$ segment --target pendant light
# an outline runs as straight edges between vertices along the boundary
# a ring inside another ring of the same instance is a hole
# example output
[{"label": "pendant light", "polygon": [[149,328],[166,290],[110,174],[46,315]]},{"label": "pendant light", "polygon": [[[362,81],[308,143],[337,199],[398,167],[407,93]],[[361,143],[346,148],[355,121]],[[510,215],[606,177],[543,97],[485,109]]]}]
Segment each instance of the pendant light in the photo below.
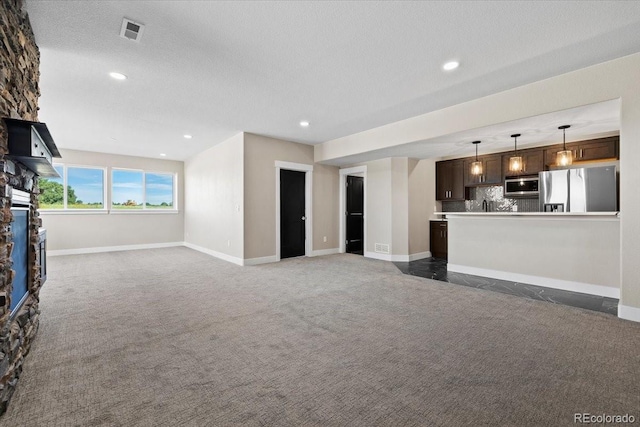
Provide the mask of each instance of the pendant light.
[{"label": "pendant light", "polygon": [[523,161],[521,156],[518,156],[517,149],[517,138],[521,136],[521,134],[514,134],[510,136],[514,138],[514,155],[510,157],[509,162],[509,171],[518,173],[522,172],[523,168]]},{"label": "pendant light", "polygon": [[557,128],[563,131],[563,147],[562,151],[557,152],[556,160],[556,164],[560,166],[567,166],[572,164],[573,157],[571,150],[566,150],[566,142],[565,133],[566,129],[570,128],[570,125],[564,125]]},{"label": "pendant light", "polygon": [[483,172],[483,167],[482,162],[478,160],[478,144],[482,143],[480,141],[475,141],[471,142],[475,145],[476,150],[475,161],[471,163],[471,167],[470,171],[472,175],[481,175]]}]

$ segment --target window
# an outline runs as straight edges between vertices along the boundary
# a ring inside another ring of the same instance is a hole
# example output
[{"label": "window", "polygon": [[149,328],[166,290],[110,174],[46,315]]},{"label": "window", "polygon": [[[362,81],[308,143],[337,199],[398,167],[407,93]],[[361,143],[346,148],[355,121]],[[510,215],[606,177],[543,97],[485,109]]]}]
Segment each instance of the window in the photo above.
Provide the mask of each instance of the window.
[{"label": "window", "polygon": [[[40,190],[39,205],[41,209],[64,209],[64,189],[63,178],[40,178],[39,183]],[[55,169],[61,177],[64,177],[64,166],[54,166]]]},{"label": "window", "polygon": [[143,209],[143,171],[119,170],[114,169],[112,173],[112,209]]},{"label": "window", "polygon": [[112,174],[112,209],[121,210],[175,209],[174,196],[174,174],[168,173],[156,173],[133,170],[113,169]]},{"label": "window", "polygon": [[55,168],[62,178],[40,178],[40,209],[66,209],[70,210],[85,209],[104,209],[105,205],[104,201],[105,197],[104,186],[104,169],[97,168],[56,165]]},{"label": "window", "polygon": [[[40,209],[65,211],[80,210],[107,210],[106,195],[106,174],[107,168],[63,165],[53,165],[62,178],[40,178]],[[175,173],[149,172],[141,170],[121,169],[111,168],[111,211],[134,211],[153,210],[176,211],[175,197],[175,181],[176,177]]]},{"label": "window", "polygon": [[156,209],[174,209],[174,204],[173,200],[174,192],[174,178],[172,174],[152,173],[145,173],[145,199],[147,208]]},{"label": "window", "polygon": [[104,209],[104,170],[80,167],[67,167],[67,209]]}]

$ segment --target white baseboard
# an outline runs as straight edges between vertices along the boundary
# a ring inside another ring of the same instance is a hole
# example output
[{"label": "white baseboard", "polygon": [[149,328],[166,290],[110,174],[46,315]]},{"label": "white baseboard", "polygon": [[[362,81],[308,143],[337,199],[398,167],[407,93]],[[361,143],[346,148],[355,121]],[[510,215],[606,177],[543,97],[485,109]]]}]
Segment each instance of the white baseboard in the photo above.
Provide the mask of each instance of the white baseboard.
[{"label": "white baseboard", "polygon": [[374,252],[364,251],[364,256],[368,258],[370,258],[387,261],[392,261],[392,256],[389,254],[383,254]]},{"label": "white baseboard", "polygon": [[258,258],[244,259],[242,265],[247,266],[253,266],[263,264],[278,262],[280,260],[274,254],[273,256],[259,257]]},{"label": "white baseboard", "polygon": [[618,304],[618,317],[627,320],[638,322],[640,322],[640,308],[622,305],[623,304]]},{"label": "white baseboard", "polygon": [[110,246],[101,247],[81,248],[73,249],[51,250],[47,250],[47,256],[57,256],[70,255],[85,254],[109,252],[134,250],[151,249],[173,247],[186,245],[182,242],[168,242],[166,243],[142,244],[132,245]]},{"label": "white baseboard", "polygon": [[244,259],[226,254],[206,248],[200,246],[185,242],[184,246],[198,251],[231,263],[242,266],[250,266],[262,264],[271,263],[279,261],[276,255],[256,258]]},{"label": "white baseboard", "polygon": [[387,261],[396,262],[408,262],[430,257],[432,256],[430,251],[424,252],[408,255],[402,255],[384,254],[373,252],[365,251],[363,256],[370,258]]},{"label": "white baseboard", "polygon": [[409,262],[418,260],[432,257],[432,253],[429,251],[425,251],[427,252],[423,252],[412,254],[409,255],[409,259],[408,260]]},{"label": "white baseboard", "polygon": [[234,257],[229,255],[196,245],[184,241],[184,246],[206,254],[220,259],[229,262],[236,264],[241,266],[244,265],[244,261],[242,258]]},{"label": "white baseboard", "polygon": [[329,248],[331,249],[316,250],[312,251],[311,255],[310,256],[312,257],[330,255],[334,254],[338,254],[340,250],[339,248]]},{"label": "white baseboard", "polygon": [[612,287],[558,279],[508,272],[453,264],[448,263],[447,266],[448,271],[474,275],[534,285],[563,290],[620,299],[620,289]]}]

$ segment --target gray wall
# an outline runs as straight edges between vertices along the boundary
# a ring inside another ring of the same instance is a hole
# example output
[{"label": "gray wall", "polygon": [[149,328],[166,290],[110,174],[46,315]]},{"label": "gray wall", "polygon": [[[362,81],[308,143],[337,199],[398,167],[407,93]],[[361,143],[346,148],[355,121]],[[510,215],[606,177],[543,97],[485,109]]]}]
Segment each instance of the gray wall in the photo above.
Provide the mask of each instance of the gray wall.
[{"label": "gray wall", "polygon": [[[275,227],[276,215],[276,188],[275,161],[313,165],[313,250],[321,250],[338,248],[338,190],[339,176],[337,167],[314,164],[312,146],[252,134],[244,133],[244,195],[245,203],[244,226],[245,259],[260,258],[276,256],[276,231]],[[325,235],[328,242],[322,241]]]},{"label": "gray wall", "polygon": [[409,220],[408,239],[409,255],[423,254],[430,250],[430,237],[429,220],[435,210],[435,161],[431,159],[419,160],[413,159],[409,159],[408,165],[409,193],[408,197],[409,209]]}]

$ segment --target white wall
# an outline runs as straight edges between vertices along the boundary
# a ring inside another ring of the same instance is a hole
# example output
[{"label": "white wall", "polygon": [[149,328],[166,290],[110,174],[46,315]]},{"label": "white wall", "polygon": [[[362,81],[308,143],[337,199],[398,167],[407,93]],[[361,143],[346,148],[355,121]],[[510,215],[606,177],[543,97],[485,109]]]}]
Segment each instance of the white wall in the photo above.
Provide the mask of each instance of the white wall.
[{"label": "white wall", "polygon": [[375,254],[375,244],[377,243],[389,245],[392,252],[392,205],[391,190],[392,186],[391,169],[391,158],[365,163],[367,167],[366,182],[366,209],[365,213],[367,230],[366,229],[365,256],[385,258]]},{"label": "white wall", "polygon": [[[56,159],[57,164],[84,166],[128,168],[156,172],[168,172],[177,174],[178,212],[151,213],[140,211],[134,212],[98,213],[87,210],[67,213],[40,211],[43,225],[47,230],[47,248],[50,255],[65,253],[83,252],[89,250],[136,245],[148,245],[181,244],[184,239],[183,225],[184,221],[183,197],[184,187],[183,162],[175,161],[61,149],[62,159]],[[106,188],[110,189],[111,173],[108,168]],[[107,191],[107,206],[110,206],[110,192]]]},{"label": "white wall", "polygon": [[620,316],[640,322],[640,264],[636,261],[640,250],[640,199],[637,195],[637,184],[640,180],[640,168],[636,167],[640,159],[640,53],[624,57],[450,107],[314,146],[315,160],[319,162],[438,137],[462,131],[619,98],[621,102],[620,145],[620,161],[623,172],[620,179],[621,215],[620,227],[621,239],[621,283]]},{"label": "white wall", "polygon": [[185,208],[184,239],[187,245],[220,257],[229,261],[241,264],[244,257],[244,206],[243,173],[244,163],[243,132],[185,161]]},{"label": "white wall", "polygon": [[[521,282],[553,287],[569,286],[568,290],[618,298],[620,283],[620,221],[614,217],[551,217],[511,216],[485,217],[449,215],[449,225],[449,270],[465,272],[503,279],[502,273],[510,273],[527,276],[513,279]],[[492,271],[479,273],[467,268]]]},{"label": "white wall", "polygon": [[[435,201],[435,161],[411,159],[404,157],[389,158],[354,165],[367,167],[366,200],[367,238],[365,244],[365,256],[392,261],[405,261],[419,259],[429,256],[429,218],[434,211]],[[375,253],[375,243],[390,244],[390,254]]]}]

